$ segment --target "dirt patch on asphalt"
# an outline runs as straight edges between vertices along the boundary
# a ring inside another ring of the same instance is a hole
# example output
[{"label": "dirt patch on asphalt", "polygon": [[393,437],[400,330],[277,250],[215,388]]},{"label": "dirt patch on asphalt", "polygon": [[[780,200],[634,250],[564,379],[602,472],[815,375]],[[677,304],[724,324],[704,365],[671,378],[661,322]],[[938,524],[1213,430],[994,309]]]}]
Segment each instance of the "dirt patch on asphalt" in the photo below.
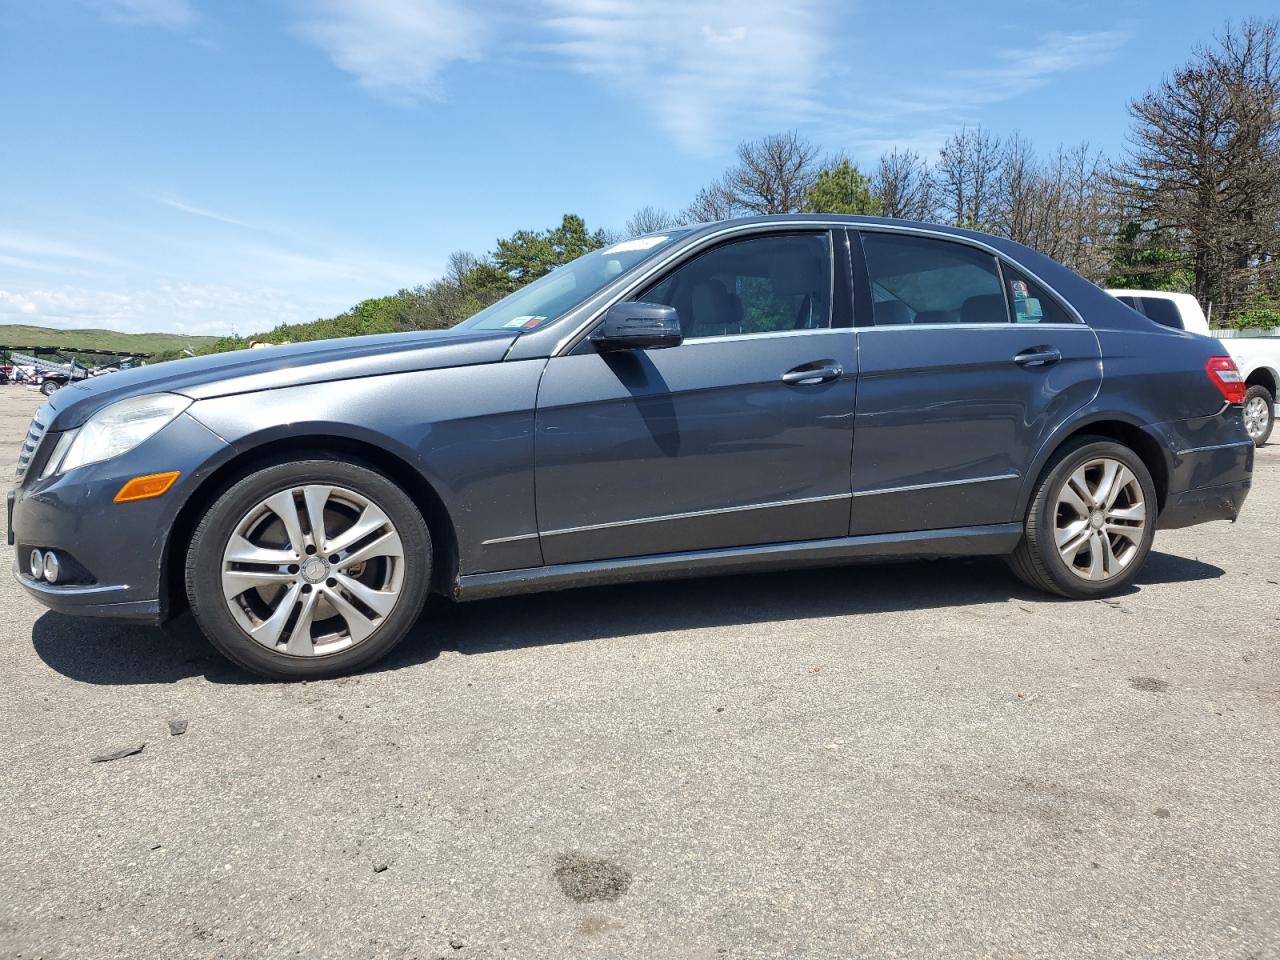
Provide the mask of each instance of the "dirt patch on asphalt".
[{"label": "dirt patch on asphalt", "polygon": [[632,880],[631,874],[618,864],[608,860],[589,858],[577,853],[566,853],[557,857],[556,866],[552,873],[566,897],[579,903],[617,900],[628,891]]}]

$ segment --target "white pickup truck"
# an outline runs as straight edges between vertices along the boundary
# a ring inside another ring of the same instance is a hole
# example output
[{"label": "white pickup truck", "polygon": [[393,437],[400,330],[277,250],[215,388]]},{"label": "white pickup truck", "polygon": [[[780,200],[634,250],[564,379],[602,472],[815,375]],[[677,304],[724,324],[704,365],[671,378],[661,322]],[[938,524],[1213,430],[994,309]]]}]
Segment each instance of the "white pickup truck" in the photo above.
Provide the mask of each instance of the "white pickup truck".
[{"label": "white pickup truck", "polygon": [[[1244,420],[1247,432],[1258,448],[1264,445],[1272,431],[1276,415],[1276,401],[1280,384],[1280,336],[1228,338],[1220,340],[1236,364],[1248,387],[1243,406]],[[1204,313],[1198,301],[1191,294],[1144,290],[1110,289],[1106,291],[1157,323],[1205,336],[1212,336]]]}]

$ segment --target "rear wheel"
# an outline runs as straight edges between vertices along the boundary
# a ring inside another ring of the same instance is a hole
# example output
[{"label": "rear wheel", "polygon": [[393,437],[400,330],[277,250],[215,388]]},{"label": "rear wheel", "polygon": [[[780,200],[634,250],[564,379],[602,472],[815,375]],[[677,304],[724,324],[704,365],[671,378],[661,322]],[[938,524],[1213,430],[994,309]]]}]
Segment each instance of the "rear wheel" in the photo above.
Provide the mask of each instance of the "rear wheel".
[{"label": "rear wheel", "polygon": [[387,477],[367,467],[321,459],[267,466],[243,478],[217,499],[196,528],[187,556],[186,583],[194,617],[213,645],[237,664],[274,680],[320,678],[353,672],[384,656],[402,639],[420,613],[430,580],[431,544],[425,521],[409,497]]},{"label": "rear wheel", "polygon": [[1024,538],[1008,561],[1015,575],[1037,589],[1079,599],[1107,596],[1125,588],[1135,579],[1152,545],[1157,509],[1156,490],[1146,465],[1131,449],[1110,440],[1084,437],[1066,446],[1046,468],[1037,486],[1025,520]]},{"label": "rear wheel", "polygon": [[1243,418],[1246,431],[1256,447],[1264,447],[1274,427],[1274,397],[1263,385],[1253,385],[1248,388],[1243,403]]},{"label": "rear wheel", "polygon": [[40,392],[46,397],[51,395],[59,389],[60,385],[58,382],[46,379],[41,383]]}]

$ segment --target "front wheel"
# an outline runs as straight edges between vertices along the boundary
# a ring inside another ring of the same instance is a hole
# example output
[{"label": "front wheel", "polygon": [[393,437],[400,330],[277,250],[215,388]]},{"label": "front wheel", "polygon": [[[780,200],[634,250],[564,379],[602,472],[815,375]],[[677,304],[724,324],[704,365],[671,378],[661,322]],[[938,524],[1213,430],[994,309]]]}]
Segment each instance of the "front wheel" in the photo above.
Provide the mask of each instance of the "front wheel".
[{"label": "front wheel", "polygon": [[59,389],[60,384],[55,381],[50,380],[46,380],[41,383],[40,392],[47,397],[51,395]]},{"label": "front wheel", "polygon": [[213,503],[194,531],[186,561],[186,586],[194,618],[213,645],[234,662],[260,675],[282,680],[313,679],[351,673],[386,655],[406,634],[422,610],[431,576],[431,539],[421,513],[400,487],[378,471],[350,463],[314,459],[271,465],[242,478]]},{"label": "front wheel", "polygon": [[1253,385],[1248,388],[1243,404],[1243,419],[1247,434],[1259,449],[1266,444],[1274,425],[1274,397],[1263,385]]},{"label": "front wheel", "polygon": [[1096,598],[1117,593],[1132,583],[1151,549],[1158,502],[1151,475],[1142,461],[1131,449],[1110,440],[1085,437],[1073,442],[1055,456],[1038,483],[1025,520],[1024,537],[1009,560],[1013,572],[1031,587],[1074,599]]}]

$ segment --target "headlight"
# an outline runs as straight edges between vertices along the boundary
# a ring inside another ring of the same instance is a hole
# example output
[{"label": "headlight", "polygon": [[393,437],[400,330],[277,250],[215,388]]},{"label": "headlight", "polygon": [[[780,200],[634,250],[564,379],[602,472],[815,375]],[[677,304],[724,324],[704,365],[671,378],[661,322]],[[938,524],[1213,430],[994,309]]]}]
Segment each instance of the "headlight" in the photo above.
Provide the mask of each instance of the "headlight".
[{"label": "headlight", "polygon": [[103,408],[78,429],[63,433],[41,474],[42,478],[113,458],[129,451],[159,431],[190,406],[192,400],[173,394],[163,393],[130,398]]}]

